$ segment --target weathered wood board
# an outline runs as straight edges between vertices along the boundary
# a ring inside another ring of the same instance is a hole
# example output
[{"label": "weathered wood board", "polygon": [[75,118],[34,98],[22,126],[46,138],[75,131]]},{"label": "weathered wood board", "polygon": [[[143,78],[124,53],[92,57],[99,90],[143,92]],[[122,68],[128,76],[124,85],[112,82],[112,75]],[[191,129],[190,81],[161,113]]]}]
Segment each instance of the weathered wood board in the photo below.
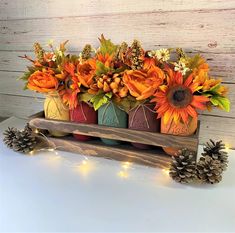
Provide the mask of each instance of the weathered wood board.
[{"label": "weathered wood board", "polygon": [[173,0],[169,1],[163,0],[148,0],[147,2],[143,1],[129,0],[128,1],[124,0],[94,0],[90,1],[84,0],[68,0],[64,1],[58,0],[36,0],[32,1],[28,0],[16,0],[12,1],[6,0],[0,0],[0,10],[1,12],[0,19],[23,19],[57,17],[64,17],[85,16],[96,15],[128,13],[147,12],[170,11],[183,11],[200,10],[217,9],[219,10],[235,8],[235,0],[209,0],[194,0],[190,1],[186,0]]},{"label": "weathered wood board", "polygon": [[123,41],[132,42],[134,37],[140,40],[145,49],[155,49],[160,47],[181,47],[187,49],[209,53],[235,53],[234,38],[234,29],[235,23],[234,19],[235,9],[227,10],[183,11],[179,12],[175,11],[166,12],[162,11],[154,12],[145,12],[126,14],[113,14],[69,17],[34,19],[27,19],[0,21],[0,33],[1,37],[0,46],[0,50],[31,50],[33,42],[39,41],[43,44],[47,43],[49,39],[53,39],[58,42],[69,39],[71,43],[70,49],[74,51],[81,50],[86,43],[90,43],[95,46],[98,46],[98,38],[102,32],[116,43]]},{"label": "weathered wood board", "polygon": [[180,149],[187,148],[193,151],[197,151],[198,147],[198,134],[193,135],[185,137],[183,136],[179,136],[163,134],[156,132],[146,132],[128,129],[111,127],[94,124],[86,124],[71,122],[54,120],[46,119],[43,117],[37,117],[30,120],[30,125],[35,128],[48,130],[55,131],[55,130],[60,131],[67,133],[72,133],[104,138],[125,141],[123,142],[128,142],[141,143],[149,145],[156,146],[175,147]]},{"label": "weathered wood board", "polygon": [[101,141],[97,140],[86,142],[75,141],[72,137],[65,137],[64,139],[58,138],[48,137],[51,142],[60,150],[65,151],[81,154],[88,156],[92,156],[101,157],[114,160],[128,162],[132,162],[143,165],[154,167],[158,167],[164,169],[168,169],[171,161],[171,157],[165,154],[161,148],[157,148],[150,150],[143,150],[141,151],[129,145],[125,145],[113,146],[104,145]]}]

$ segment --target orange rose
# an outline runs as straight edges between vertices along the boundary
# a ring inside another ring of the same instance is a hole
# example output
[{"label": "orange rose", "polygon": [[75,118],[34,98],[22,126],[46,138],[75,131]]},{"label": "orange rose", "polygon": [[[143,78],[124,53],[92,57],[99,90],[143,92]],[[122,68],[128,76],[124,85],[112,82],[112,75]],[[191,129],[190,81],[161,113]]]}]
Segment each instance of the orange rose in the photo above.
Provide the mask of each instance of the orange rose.
[{"label": "orange rose", "polygon": [[27,87],[28,89],[43,93],[46,93],[51,92],[57,90],[58,84],[58,80],[55,78],[54,73],[52,70],[48,70],[44,69],[41,71],[36,71],[29,77]]},{"label": "orange rose", "polygon": [[79,64],[77,66],[77,74],[76,74],[80,83],[84,86],[88,88],[92,84],[94,73],[95,75],[96,69],[96,63],[95,59],[90,59],[84,62],[85,63]]},{"label": "orange rose", "polygon": [[165,76],[163,71],[159,68],[153,65],[151,65],[149,69],[145,70],[130,70],[125,72],[123,78],[124,84],[126,85],[130,92],[132,96],[136,97],[137,100],[141,100],[146,99],[153,95],[157,89],[162,83]]}]

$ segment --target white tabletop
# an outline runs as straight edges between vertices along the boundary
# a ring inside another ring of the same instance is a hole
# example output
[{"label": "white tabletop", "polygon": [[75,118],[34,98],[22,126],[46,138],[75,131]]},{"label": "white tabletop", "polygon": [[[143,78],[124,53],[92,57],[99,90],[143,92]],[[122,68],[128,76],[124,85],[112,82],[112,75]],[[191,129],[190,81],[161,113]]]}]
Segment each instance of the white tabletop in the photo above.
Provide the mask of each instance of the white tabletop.
[{"label": "white tabletop", "polygon": [[219,231],[223,232],[230,231],[235,231],[235,152],[230,150],[229,169],[225,172],[222,183],[212,186],[184,185],[178,184],[171,180],[165,172],[160,169],[155,169],[132,164],[129,168],[119,162],[90,157],[86,160],[84,156],[65,152],[41,152],[34,156],[26,156],[12,151],[6,148],[2,141],[2,132],[9,126],[15,126],[19,128],[23,128],[25,121],[14,117],[0,123],[0,231],[38,231],[79,231],[106,232],[123,231],[127,232],[140,231],[174,231],[186,232],[195,231]]}]

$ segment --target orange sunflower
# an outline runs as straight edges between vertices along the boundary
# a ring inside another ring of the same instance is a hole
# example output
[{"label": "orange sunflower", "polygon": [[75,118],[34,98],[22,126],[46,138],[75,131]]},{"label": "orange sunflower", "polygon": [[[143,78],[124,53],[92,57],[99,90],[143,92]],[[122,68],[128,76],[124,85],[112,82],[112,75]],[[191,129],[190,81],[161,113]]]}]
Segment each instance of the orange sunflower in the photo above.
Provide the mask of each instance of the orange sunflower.
[{"label": "orange sunflower", "polygon": [[191,81],[193,81],[193,75],[191,75],[184,81],[182,74],[179,72],[168,72],[169,75],[167,79],[167,85],[163,85],[159,87],[159,91],[154,94],[154,98],[150,102],[156,102],[156,106],[155,109],[158,113],[158,117],[163,119],[164,124],[170,123],[174,120],[175,123],[178,123],[181,119],[187,125],[189,117],[197,117],[197,113],[196,109],[205,110],[206,108],[206,103],[210,100],[206,97],[201,95],[196,95],[195,93],[198,89],[199,84]]}]

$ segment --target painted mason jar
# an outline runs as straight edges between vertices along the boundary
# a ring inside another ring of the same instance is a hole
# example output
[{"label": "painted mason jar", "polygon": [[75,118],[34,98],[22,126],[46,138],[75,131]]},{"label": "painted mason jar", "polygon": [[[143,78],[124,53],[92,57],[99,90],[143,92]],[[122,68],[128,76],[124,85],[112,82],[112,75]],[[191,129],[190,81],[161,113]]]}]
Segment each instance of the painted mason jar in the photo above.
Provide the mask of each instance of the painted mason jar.
[{"label": "painted mason jar", "polygon": [[[97,124],[97,120],[98,118],[97,113],[91,105],[90,107],[87,103],[83,102],[80,102],[76,108],[72,110],[70,110],[70,120],[74,122],[90,124]],[[92,139],[92,137],[84,135],[76,134],[74,134],[74,137],[78,140],[82,141],[86,141]]]},{"label": "painted mason jar", "polygon": [[[69,111],[68,107],[64,105],[58,93],[56,92],[55,92],[47,95],[44,104],[44,110],[45,118],[48,119],[53,119],[58,120],[69,121],[70,119],[69,115]],[[68,134],[60,131],[49,131],[51,135],[58,137],[64,136]]]},{"label": "painted mason jar", "polygon": [[[154,104],[148,103],[146,103],[138,106],[131,110],[130,109],[129,116],[128,127],[129,129],[133,129],[141,131],[155,132],[159,132],[160,130],[160,120],[157,120],[156,117],[156,112],[152,109],[154,109]],[[140,149],[148,149],[152,147],[144,144],[136,143],[132,143],[132,145]]]},{"label": "painted mason jar", "polygon": [[[128,116],[126,112],[122,110],[118,107],[112,102],[110,102],[102,106],[98,109],[98,123],[99,125],[103,125],[115,127],[120,128],[127,128],[127,120]],[[110,145],[119,145],[120,143],[120,141],[102,138],[101,139],[105,144]]]},{"label": "painted mason jar", "polygon": [[[192,135],[196,132],[198,124],[198,117],[193,117],[195,118],[190,118],[188,124],[186,124],[182,122],[177,123],[177,124],[173,121],[170,123],[164,124],[162,120],[161,123],[161,133],[176,135],[187,136]],[[178,151],[178,149],[173,147],[163,147],[163,149],[166,153],[170,155],[175,156]]]}]

